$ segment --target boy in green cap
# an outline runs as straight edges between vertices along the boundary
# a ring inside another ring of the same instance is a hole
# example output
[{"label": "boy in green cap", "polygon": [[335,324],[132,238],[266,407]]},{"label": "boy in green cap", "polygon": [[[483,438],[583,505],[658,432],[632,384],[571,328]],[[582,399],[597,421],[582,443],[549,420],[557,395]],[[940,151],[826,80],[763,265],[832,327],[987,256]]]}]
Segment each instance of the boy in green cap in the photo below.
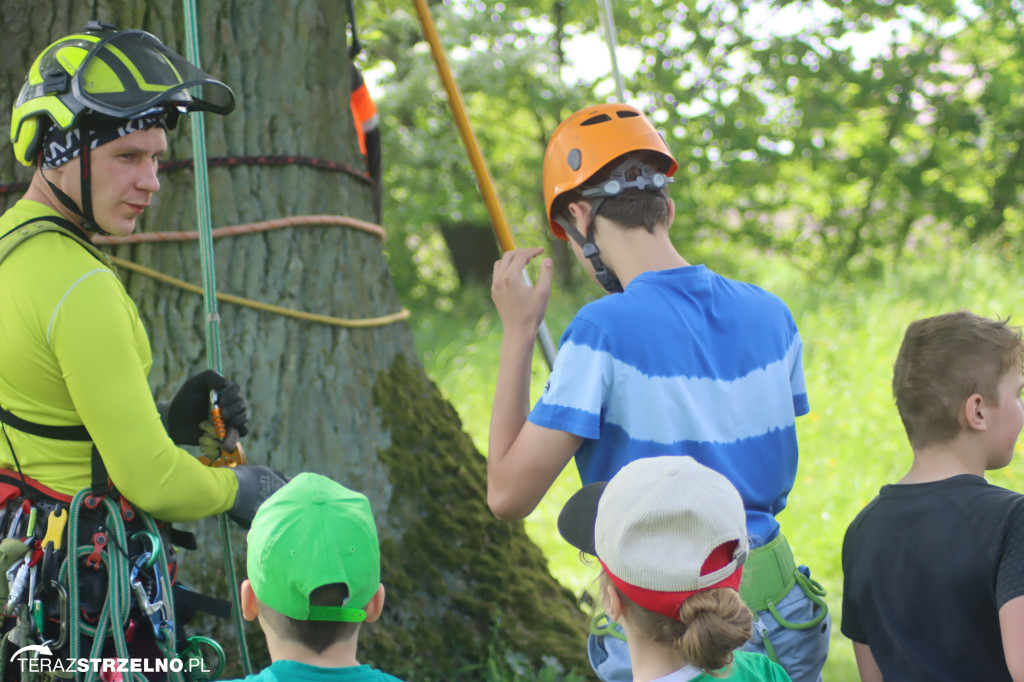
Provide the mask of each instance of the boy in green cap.
[{"label": "boy in green cap", "polygon": [[257,512],[248,535],[247,565],[248,577],[241,585],[242,615],[248,620],[259,619],[273,664],[246,681],[322,680],[327,678],[349,682],[402,682],[396,678],[358,662],[356,656],[360,623],[374,621],[380,616],[386,592],[379,581],[380,561],[376,527],[367,498],[323,476],[303,472],[271,496]]}]

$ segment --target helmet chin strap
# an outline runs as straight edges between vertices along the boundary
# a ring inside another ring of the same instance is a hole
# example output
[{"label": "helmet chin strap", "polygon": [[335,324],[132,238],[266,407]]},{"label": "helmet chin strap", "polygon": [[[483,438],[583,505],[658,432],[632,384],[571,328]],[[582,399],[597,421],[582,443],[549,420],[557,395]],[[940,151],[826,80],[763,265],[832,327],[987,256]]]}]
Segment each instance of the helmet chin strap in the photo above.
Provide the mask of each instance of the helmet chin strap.
[{"label": "helmet chin strap", "polygon": [[[556,217],[556,221],[575,242],[582,248],[583,256],[589,259],[594,268],[596,280],[610,293],[619,293],[624,290],[615,273],[608,268],[600,258],[600,252],[595,242],[594,221],[605,199],[619,195],[627,189],[634,188],[644,191],[661,192],[672,179],[647,164],[641,164],[632,159],[626,159],[613,170],[609,179],[596,186],[582,189],[583,196],[592,200],[586,239],[566,218]],[[639,174],[632,180],[627,180],[626,171],[634,167],[639,167]]]},{"label": "helmet chin strap", "polygon": [[620,293],[624,290],[619,280],[612,270],[601,260],[599,248],[596,246],[594,224],[598,212],[602,204],[607,197],[598,197],[593,201],[588,221],[586,239],[568,220],[557,216],[556,221],[581,248],[584,256],[590,260],[595,272],[595,277],[608,293]]},{"label": "helmet chin strap", "polygon": [[91,135],[88,126],[84,126],[81,130],[83,145],[81,153],[80,174],[80,181],[82,200],[81,209],[74,200],[49,180],[42,171],[42,151],[37,162],[41,175],[57,199],[70,211],[81,219],[81,228],[88,233],[110,234],[101,228],[95,220],[92,209],[91,192],[91,168],[90,157]]}]

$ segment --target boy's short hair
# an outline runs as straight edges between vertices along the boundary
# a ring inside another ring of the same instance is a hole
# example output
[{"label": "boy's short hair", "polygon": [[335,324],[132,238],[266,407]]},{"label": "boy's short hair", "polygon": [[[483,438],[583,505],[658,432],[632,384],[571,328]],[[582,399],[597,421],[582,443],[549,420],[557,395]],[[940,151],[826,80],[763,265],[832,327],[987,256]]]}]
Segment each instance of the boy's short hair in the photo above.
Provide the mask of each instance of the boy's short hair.
[{"label": "boy's short hair", "polygon": [[[606,198],[600,206],[599,215],[620,225],[625,228],[642,227],[649,233],[653,233],[656,227],[667,224],[669,217],[669,198],[667,188],[652,191],[630,188],[615,196]],[[635,158],[636,164],[626,170],[626,180],[633,180],[638,176],[644,163],[654,163],[658,172],[665,172],[666,161],[646,151],[637,151],[616,158],[592,176],[580,187],[566,192],[558,196],[553,203],[552,214],[572,221],[568,209],[570,203],[581,201],[591,203],[591,199],[584,197],[582,190],[600,185],[611,177],[611,173],[628,159]]]},{"label": "boy's short hair", "polygon": [[258,509],[248,535],[247,568],[249,581],[258,600],[272,611],[268,620],[278,633],[320,652],[339,638],[350,636],[367,616],[363,608],[377,592],[380,578],[379,546],[375,524],[367,497],[318,474],[302,473],[275,493]]},{"label": "boy's short hair", "polygon": [[[260,610],[260,618],[272,628],[277,635],[284,639],[298,643],[319,654],[337,642],[349,639],[358,631],[360,624],[356,622],[326,621],[320,620],[300,620],[283,615],[264,604]],[[310,595],[310,601],[313,605],[326,606],[344,602],[348,595],[347,587],[343,584],[332,584],[316,588]]]},{"label": "boy's short hair", "polygon": [[917,448],[952,440],[962,429],[959,414],[965,400],[976,392],[988,401],[997,402],[1007,396],[998,396],[998,385],[1003,375],[1012,367],[1021,364],[1024,345],[1020,328],[1010,326],[1007,320],[992,320],[964,310],[914,321],[907,328],[894,366],[892,386],[897,408],[912,447]]}]

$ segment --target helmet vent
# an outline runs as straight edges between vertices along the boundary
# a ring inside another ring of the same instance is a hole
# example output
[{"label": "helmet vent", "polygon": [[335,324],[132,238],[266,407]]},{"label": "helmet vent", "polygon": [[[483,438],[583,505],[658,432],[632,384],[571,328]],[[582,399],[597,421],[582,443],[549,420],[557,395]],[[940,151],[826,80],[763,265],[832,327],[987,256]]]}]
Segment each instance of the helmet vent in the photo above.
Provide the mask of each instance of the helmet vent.
[{"label": "helmet vent", "polygon": [[618,118],[628,118],[635,117],[639,115],[636,111],[622,110],[618,110],[616,114]]},{"label": "helmet vent", "polygon": [[610,121],[613,120],[606,114],[599,114],[581,122],[580,126],[588,126]]}]

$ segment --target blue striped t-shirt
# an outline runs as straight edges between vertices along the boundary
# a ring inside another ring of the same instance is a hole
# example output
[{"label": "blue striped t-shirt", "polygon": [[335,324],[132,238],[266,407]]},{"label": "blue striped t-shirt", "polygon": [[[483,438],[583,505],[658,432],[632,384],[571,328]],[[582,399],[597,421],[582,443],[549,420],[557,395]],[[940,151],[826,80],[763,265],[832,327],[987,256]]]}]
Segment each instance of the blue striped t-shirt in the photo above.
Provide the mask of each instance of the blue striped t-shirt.
[{"label": "blue striped t-shirt", "polygon": [[623,293],[606,296],[583,307],[565,331],[548,385],[528,418],[534,424],[579,435],[585,440],[575,456],[582,482],[607,481],[624,465],[639,458],[664,455],[689,455],[726,476],[738,488],[747,510],[748,533],[755,548],[776,536],[779,526],[774,517],[783,509],[795,479],[798,453],[794,418],[809,411],[802,365],[802,342],[790,312],[779,298],[756,286],[723,278],[701,265],[644,273],[632,280]]}]

